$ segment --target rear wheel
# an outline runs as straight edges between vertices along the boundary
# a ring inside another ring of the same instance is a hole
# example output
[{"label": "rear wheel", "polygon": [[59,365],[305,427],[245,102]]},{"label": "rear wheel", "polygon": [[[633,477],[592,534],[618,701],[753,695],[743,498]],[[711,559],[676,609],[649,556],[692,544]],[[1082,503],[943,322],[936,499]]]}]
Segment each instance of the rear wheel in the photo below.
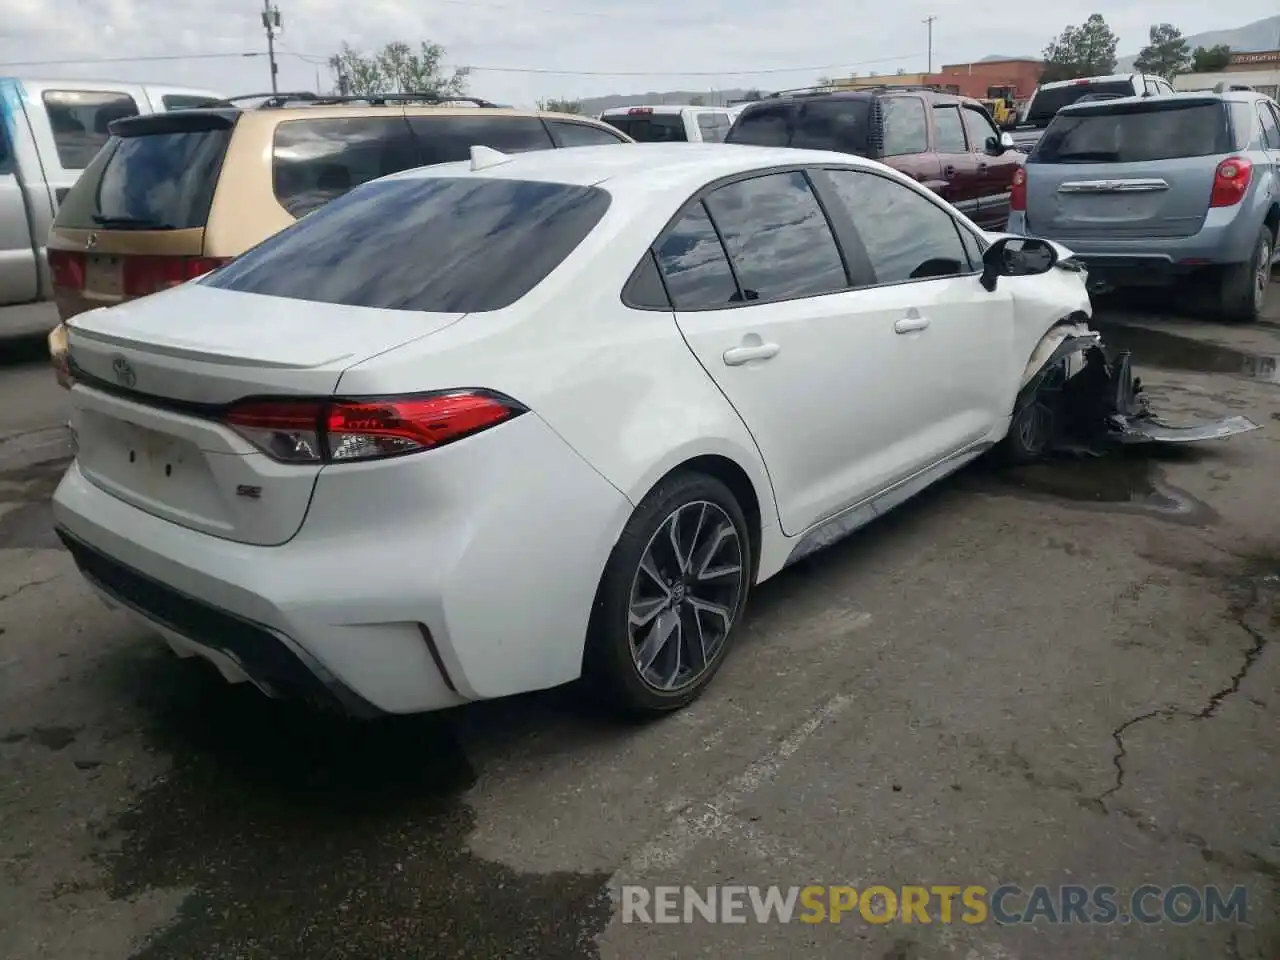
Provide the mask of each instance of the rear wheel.
[{"label": "rear wheel", "polygon": [[1275,238],[1270,227],[1264,225],[1261,229],[1250,260],[1244,263],[1231,265],[1223,270],[1217,292],[1217,308],[1223,319],[1248,322],[1257,320],[1264,311],[1271,275],[1271,261],[1275,247]]},{"label": "rear wheel", "polygon": [[729,489],[717,479],[691,471],[668,478],[638,505],[611,554],[596,597],[584,660],[584,679],[592,692],[627,714],[659,715],[690,703],[708,685],[726,656],[734,629],[746,604],[752,569],[751,543],[743,512]]}]

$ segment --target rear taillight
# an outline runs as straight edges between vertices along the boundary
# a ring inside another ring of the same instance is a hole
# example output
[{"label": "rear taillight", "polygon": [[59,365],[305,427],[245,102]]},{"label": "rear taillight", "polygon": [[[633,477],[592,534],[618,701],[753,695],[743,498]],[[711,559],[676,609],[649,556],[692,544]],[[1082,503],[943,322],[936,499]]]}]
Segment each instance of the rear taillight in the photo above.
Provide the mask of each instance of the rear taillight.
[{"label": "rear taillight", "polygon": [[1239,203],[1248,191],[1252,174],[1252,164],[1249,159],[1238,157],[1231,157],[1221,162],[1216,168],[1210,202],[1210,207],[1228,207]]},{"label": "rear taillight", "polygon": [[142,297],[193,280],[217,268],[227,262],[226,258],[195,257],[158,255],[123,256],[123,290],[126,297]]},{"label": "rear taillight", "polygon": [[1019,166],[1015,170],[1013,177],[1010,194],[1010,210],[1024,212],[1026,208],[1026,172],[1024,167]]},{"label": "rear taillight", "polygon": [[47,249],[47,257],[54,287],[60,289],[83,290],[85,285],[85,255],[77,251]]},{"label": "rear taillight", "polygon": [[490,428],[525,412],[523,407],[508,398],[487,391],[463,390],[399,397],[334,400],[306,400],[278,399],[245,401],[229,409],[222,421],[274,460],[292,463],[335,463],[387,458],[436,448]]}]

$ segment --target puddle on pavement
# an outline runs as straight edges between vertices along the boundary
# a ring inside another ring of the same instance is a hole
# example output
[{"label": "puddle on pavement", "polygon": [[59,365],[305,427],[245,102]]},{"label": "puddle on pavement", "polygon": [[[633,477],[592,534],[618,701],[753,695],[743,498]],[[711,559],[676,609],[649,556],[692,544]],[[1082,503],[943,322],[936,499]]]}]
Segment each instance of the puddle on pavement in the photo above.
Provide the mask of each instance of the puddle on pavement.
[{"label": "puddle on pavement", "polygon": [[578,873],[522,874],[475,857],[465,848],[474,817],[457,795],[474,782],[473,772],[442,714],[362,724],[293,704],[269,700],[250,688],[231,687],[201,665],[177,661],[165,654],[118,663],[114,681],[141,699],[151,745],[172,757],[171,772],[148,788],[103,840],[122,832],[123,841],[102,857],[111,897],[128,899],[153,888],[192,888],[176,921],[143,945],[133,960],[199,957],[270,957],[279,960],[343,957],[411,958],[434,957],[574,958],[594,956],[593,939],[611,917],[606,874]]},{"label": "puddle on pavement", "polygon": [[53,531],[52,515],[49,501],[67,467],[68,459],[61,459],[0,472],[0,549],[61,549],[61,543]]},{"label": "puddle on pavement", "polygon": [[1280,355],[1252,353],[1186,336],[1171,331],[1094,320],[1091,326],[1102,333],[1103,341],[1109,349],[1128,349],[1132,351],[1134,367],[1140,373],[1145,366],[1177,371],[1230,374],[1271,383],[1280,383]]},{"label": "puddle on pavement", "polygon": [[1154,514],[1190,522],[1204,522],[1216,515],[1210,506],[1164,480],[1162,471],[1150,452],[1133,450],[1118,450],[1101,457],[1056,457],[1050,460],[1013,468],[987,468],[981,486],[988,493],[1011,493],[1092,505],[1105,509]]}]

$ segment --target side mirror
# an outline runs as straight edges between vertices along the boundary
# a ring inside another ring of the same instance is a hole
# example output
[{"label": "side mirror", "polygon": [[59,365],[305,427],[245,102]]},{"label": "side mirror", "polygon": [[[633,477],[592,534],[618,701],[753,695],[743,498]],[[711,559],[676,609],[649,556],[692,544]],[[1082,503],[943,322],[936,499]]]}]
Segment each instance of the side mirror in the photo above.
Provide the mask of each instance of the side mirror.
[{"label": "side mirror", "polygon": [[1015,149],[1016,144],[1010,132],[1002,132],[1000,138],[999,142],[1003,151]]},{"label": "side mirror", "polygon": [[983,269],[980,280],[985,290],[994,291],[999,277],[1004,276],[1012,277],[1040,275],[1046,273],[1055,266],[1059,259],[1056,250],[1048,241],[1031,237],[1004,237],[991,244],[983,254]]}]

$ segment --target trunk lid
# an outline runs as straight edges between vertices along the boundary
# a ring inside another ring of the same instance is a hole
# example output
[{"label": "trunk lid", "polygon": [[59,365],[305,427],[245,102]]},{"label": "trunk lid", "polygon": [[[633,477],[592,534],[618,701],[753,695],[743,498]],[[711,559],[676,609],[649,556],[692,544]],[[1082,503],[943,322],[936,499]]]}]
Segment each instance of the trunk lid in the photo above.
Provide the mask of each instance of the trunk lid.
[{"label": "trunk lid", "polygon": [[1121,239],[1185,237],[1199,232],[1206,218],[1217,164],[1231,152],[1233,143],[1226,110],[1219,100],[1128,100],[1074,108],[1057,115],[1026,163],[1028,227],[1045,235],[1067,239],[1106,236]]},{"label": "trunk lid", "polygon": [[113,308],[81,314],[68,324],[69,358],[78,380],[71,392],[72,424],[78,443],[77,464],[88,479],[107,492],[151,514],[192,529],[246,543],[274,546],[290,539],[303,523],[320,464],[277,463],[217,419],[223,406],[250,396],[331,396],[344,369],[451,324],[465,316],[350,307],[215,289],[196,283]]}]

